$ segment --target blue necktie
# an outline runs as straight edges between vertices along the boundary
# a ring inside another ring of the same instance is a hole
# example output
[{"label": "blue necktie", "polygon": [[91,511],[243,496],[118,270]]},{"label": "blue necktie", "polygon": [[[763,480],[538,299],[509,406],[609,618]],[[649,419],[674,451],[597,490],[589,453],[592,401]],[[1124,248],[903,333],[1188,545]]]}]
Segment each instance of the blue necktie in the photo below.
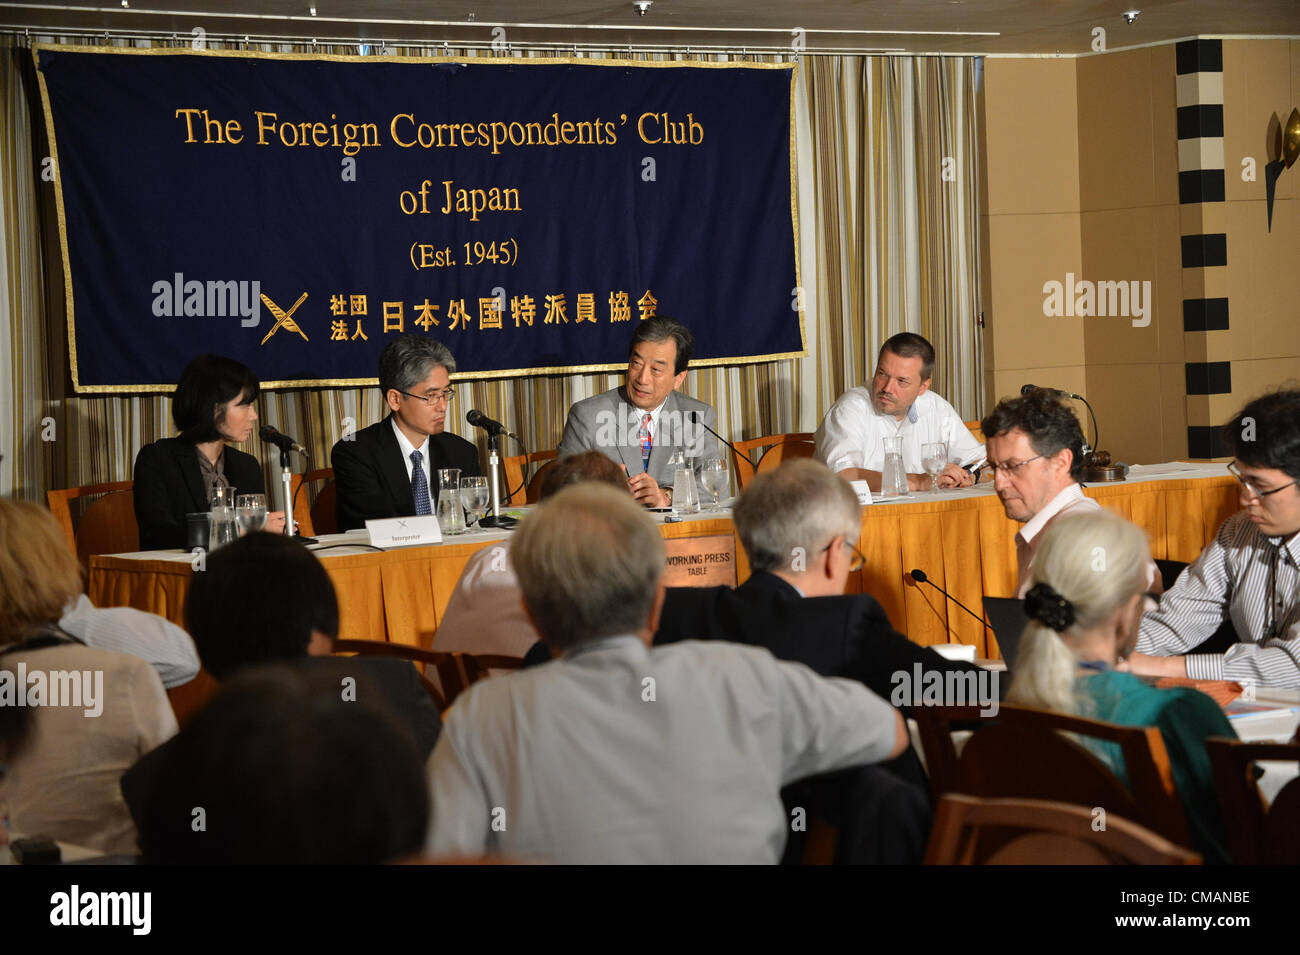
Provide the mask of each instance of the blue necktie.
[{"label": "blue necktie", "polygon": [[432,513],[427,479],[422,466],[422,453],[417,450],[411,453],[410,458],[413,464],[411,480],[411,487],[414,500],[416,515],[428,515]]}]

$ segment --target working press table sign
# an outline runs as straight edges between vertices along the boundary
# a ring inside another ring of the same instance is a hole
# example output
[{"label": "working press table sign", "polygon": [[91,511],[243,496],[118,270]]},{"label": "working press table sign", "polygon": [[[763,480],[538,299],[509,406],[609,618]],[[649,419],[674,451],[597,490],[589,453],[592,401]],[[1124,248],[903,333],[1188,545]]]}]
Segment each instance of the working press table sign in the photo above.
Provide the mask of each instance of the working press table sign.
[{"label": "working press table sign", "polygon": [[207,351],[246,362],[269,386],[372,383],[379,351],[397,333],[427,334],[449,345],[467,377],[623,368],[633,323],[660,313],[685,321],[696,335],[696,358],[705,363],[752,361],[799,354],[804,348],[795,233],[791,108],[793,64],[636,64],[619,61],[357,57],[36,46],[35,54],[51,148],[65,270],[73,381],[81,393],[168,389],[190,357]]}]

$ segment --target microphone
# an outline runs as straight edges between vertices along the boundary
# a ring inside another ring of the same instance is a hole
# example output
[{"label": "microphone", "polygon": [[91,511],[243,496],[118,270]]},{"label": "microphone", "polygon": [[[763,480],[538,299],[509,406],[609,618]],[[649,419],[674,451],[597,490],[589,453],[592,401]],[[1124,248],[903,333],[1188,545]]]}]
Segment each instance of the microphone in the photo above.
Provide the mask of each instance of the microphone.
[{"label": "microphone", "polygon": [[925,572],[919,569],[911,569],[910,574],[911,578],[918,583],[927,583],[936,589],[948,599],[951,600],[964,610],[971,616],[980,621],[983,626],[991,632],[994,632],[992,626],[987,623],[984,619],[957,600],[932,581],[929,580]]},{"label": "microphone", "polygon": [[305,457],[310,457],[308,451],[293,439],[269,425],[263,425],[259,431],[259,435],[265,442],[275,445],[284,453],[297,452]]},{"label": "microphone", "polygon": [[757,471],[757,464],[747,455],[742,452],[731,442],[724,438],[717,432],[705,424],[699,412],[695,411],[688,411],[688,420],[693,424],[698,424],[717,438],[737,455],[746,461]]},{"label": "microphone", "polygon": [[1051,394],[1081,401],[1086,400],[1080,395],[1053,388],[1037,386],[1032,384],[1024,384],[1021,389],[1020,393],[1023,397],[1036,390],[1042,390]]},{"label": "microphone", "polygon": [[1081,401],[1088,410],[1093,430],[1093,441],[1090,447],[1085,437],[1083,449],[1084,464],[1088,464],[1093,460],[1089,457],[1099,445],[1099,431],[1094,411],[1087,399],[1080,395],[1053,388],[1046,388],[1030,384],[1024,384],[1021,389],[1021,395],[1025,396],[1036,390],[1041,390],[1059,396]]},{"label": "microphone", "polygon": [[482,428],[492,435],[497,436],[504,435],[519,440],[517,436],[511,432],[502,424],[486,416],[479,411],[471,409],[466,416],[466,420],[473,426]]}]

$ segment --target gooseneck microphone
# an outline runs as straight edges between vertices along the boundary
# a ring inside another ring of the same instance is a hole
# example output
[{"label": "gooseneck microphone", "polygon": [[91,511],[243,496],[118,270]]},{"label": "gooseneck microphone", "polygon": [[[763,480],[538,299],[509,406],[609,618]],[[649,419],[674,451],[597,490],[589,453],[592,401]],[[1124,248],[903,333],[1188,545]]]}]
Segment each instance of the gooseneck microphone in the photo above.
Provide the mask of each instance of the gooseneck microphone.
[{"label": "gooseneck microphone", "polygon": [[1025,396],[1036,390],[1041,390],[1054,395],[1081,401],[1088,410],[1093,430],[1093,440],[1091,446],[1085,445],[1082,450],[1086,460],[1089,453],[1099,447],[1099,431],[1095,414],[1089,402],[1081,395],[1053,388],[1042,387],[1031,384],[1024,384],[1021,389],[1021,395]]},{"label": "gooseneck microphone", "polygon": [[929,580],[925,572],[919,569],[911,569],[910,574],[911,578],[918,583],[927,583],[956,604],[981,623],[990,632],[994,632],[992,626],[981,617],[949,594],[946,590]]},{"label": "gooseneck microphone", "polygon": [[269,425],[263,425],[258,432],[261,439],[279,448],[283,453],[296,452],[306,457],[310,456],[307,450],[293,439]]},{"label": "gooseneck microphone", "polygon": [[747,455],[740,451],[736,446],[707,425],[703,420],[699,412],[695,411],[688,411],[688,420],[693,424],[698,424],[717,438],[737,455],[749,463],[757,472],[757,464]]},{"label": "gooseneck microphone", "polygon": [[[513,438],[524,451],[523,479],[519,490],[527,486],[527,449],[522,440],[499,422],[488,417],[478,410],[472,409],[466,413],[466,420],[473,426],[484,429],[488,435],[488,449],[490,505],[490,512],[479,520],[479,528],[496,528],[511,529],[519,522],[514,518],[501,514],[501,462],[499,454],[498,439],[502,436]],[[515,492],[506,486],[506,502],[513,499]]]},{"label": "gooseneck microphone", "polygon": [[496,436],[504,435],[519,440],[518,436],[508,430],[503,424],[488,417],[479,411],[471,409],[466,416],[466,421],[473,426],[483,428],[491,435]]}]

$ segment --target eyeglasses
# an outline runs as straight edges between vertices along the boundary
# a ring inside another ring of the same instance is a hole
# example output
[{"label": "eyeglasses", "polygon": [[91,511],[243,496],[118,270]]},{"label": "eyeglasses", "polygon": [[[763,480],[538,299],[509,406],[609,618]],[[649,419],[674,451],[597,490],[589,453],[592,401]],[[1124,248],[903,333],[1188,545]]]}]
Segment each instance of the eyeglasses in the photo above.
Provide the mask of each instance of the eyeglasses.
[{"label": "eyeglasses", "polygon": [[1018,475],[1023,467],[1033,461],[1045,457],[1040,454],[1013,464],[1003,464],[999,465],[990,461],[985,464],[988,469],[995,479],[998,473],[1002,473],[1010,477]]},{"label": "eyeglasses", "polygon": [[449,403],[455,396],[456,392],[454,388],[448,386],[448,388],[425,395],[418,395],[398,390],[399,393],[411,398],[423,401],[428,405],[435,405],[439,402],[444,400]]},{"label": "eyeglasses", "polygon": [[[866,558],[858,549],[858,548],[846,539],[841,542],[851,549],[854,556],[851,561],[848,569],[851,574],[860,571],[866,562]],[[819,552],[824,553],[829,551],[832,545],[830,543]]]},{"label": "eyeglasses", "polygon": [[1254,484],[1240,473],[1233,461],[1226,466],[1229,471],[1241,484],[1251,500],[1261,500],[1266,497],[1277,493],[1290,487],[1300,484],[1300,481],[1293,481],[1276,488],[1265,491],[1258,490]]}]

